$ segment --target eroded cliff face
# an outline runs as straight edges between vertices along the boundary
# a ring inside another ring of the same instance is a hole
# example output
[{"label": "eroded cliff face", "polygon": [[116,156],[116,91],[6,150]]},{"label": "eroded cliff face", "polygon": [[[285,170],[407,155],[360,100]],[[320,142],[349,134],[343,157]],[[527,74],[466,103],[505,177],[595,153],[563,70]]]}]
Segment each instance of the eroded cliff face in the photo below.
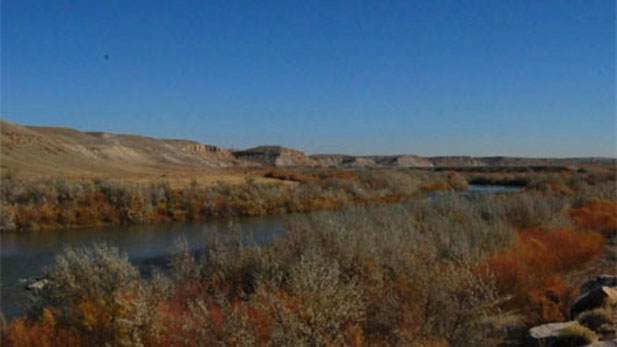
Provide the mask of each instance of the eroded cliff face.
[{"label": "eroded cliff face", "polygon": [[475,167],[484,166],[486,164],[476,158],[468,156],[442,156],[438,157],[430,157],[426,159],[431,162],[434,167]]},{"label": "eroded cliff face", "polygon": [[160,140],[170,145],[180,149],[187,152],[195,154],[216,154],[228,157],[232,157],[231,152],[223,148],[217,146],[204,144],[194,141],[189,140],[169,139],[164,139]]},{"label": "eroded cliff face", "polygon": [[342,167],[344,163],[346,163],[353,160],[353,156],[348,155],[332,154],[316,154],[309,157],[316,162],[318,166],[323,167]]},{"label": "eroded cliff face", "polygon": [[316,161],[306,156],[303,152],[280,146],[262,146],[240,151],[236,151],[232,153],[235,158],[253,163],[257,166],[288,167],[295,166],[315,167],[319,165]]},{"label": "eroded cliff face", "polygon": [[433,163],[426,159],[415,155],[396,155],[392,156],[374,156],[372,157],[376,164],[389,167],[396,167],[419,168],[428,168],[433,167]]},{"label": "eroded cliff face", "polygon": [[325,167],[362,167],[367,168],[390,167],[413,168],[429,168],[434,165],[427,159],[414,155],[401,155],[379,156],[359,156],[328,154],[318,154],[310,156],[310,158],[316,161],[319,165]]}]

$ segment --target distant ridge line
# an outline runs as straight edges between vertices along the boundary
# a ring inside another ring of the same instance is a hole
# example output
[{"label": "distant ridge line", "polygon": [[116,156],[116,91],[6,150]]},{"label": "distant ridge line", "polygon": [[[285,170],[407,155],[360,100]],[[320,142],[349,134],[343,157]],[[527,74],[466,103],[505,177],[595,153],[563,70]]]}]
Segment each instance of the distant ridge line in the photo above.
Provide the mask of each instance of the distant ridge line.
[{"label": "distant ridge line", "polygon": [[380,155],[319,154],[307,155],[302,151],[277,145],[265,145],[242,150],[232,150],[187,139],[163,139],[138,135],[116,134],[104,131],[84,131],[63,127],[24,126],[0,119],[1,134],[0,161],[3,171],[42,172],[51,174],[98,173],[112,172],[116,174],[124,172],[138,174],[145,172],[155,173],[166,170],[187,168],[193,170],[208,168],[287,167],[381,168],[407,168],[430,169],[459,168],[476,169],[496,168],[547,167],[570,169],[583,165],[617,165],[617,158],[597,157],[541,158],[498,156],[469,156],[465,155],[443,156],[421,156],[413,154]]}]

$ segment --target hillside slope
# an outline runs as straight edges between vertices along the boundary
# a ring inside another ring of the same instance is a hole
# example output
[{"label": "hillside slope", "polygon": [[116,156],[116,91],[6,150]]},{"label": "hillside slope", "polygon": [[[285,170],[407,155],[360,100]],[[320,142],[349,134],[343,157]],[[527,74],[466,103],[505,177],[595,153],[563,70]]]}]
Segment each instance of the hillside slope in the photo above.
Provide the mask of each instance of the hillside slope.
[{"label": "hillside slope", "polygon": [[3,171],[19,175],[40,174],[47,176],[59,175],[72,177],[97,176],[108,174],[120,175],[147,174],[188,170],[198,170],[246,166],[251,164],[235,158],[226,150],[213,146],[204,145],[196,142],[183,140],[166,140],[134,135],[120,135],[103,132],[84,132],[67,128],[21,126],[0,119],[1,160],[0,165]]}]

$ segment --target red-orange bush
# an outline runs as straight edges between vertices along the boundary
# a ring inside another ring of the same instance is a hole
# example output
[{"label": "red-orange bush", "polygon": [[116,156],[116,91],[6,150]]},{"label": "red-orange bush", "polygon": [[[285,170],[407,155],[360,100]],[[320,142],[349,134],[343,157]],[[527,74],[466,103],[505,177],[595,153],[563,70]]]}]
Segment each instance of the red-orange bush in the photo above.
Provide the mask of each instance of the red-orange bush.
[{"label": "red-orange bush", "polygon": [[617,235],[617,204],[610,201],[597,199],[584,206],[570,211],[570,215],[576,226],[580,229],[600,232],[609,237]]},{"label": "red-orange bush", "polygon": [[35,322],[30,322],[25,318],[21,317],[16,319],[2,331],[1,345],[4,346],[34,347],[47,346],[51,347],[76,346],[84,345],[81,336],[77,330],[73,328],[56,326],[56,321],[53,315],[49,310],[45,310],[39,320]]},{"label": "red-orange bush", "polygon": [[431,182],[422,184],[420,187],[423,191],[430,192],[446,190],[450,190],[451,188],[449,184],[445,182],[441,181],[442,182]]},{"label": "red-orange bush", "polygon": [[503,295],[513,295],[512,299],[507,306],[519,308],[522,312],[527,312],[530,323],[534,323],[561,320],[566,318],[568,305],[574,290],[564,283],[561,276],[579,268],[592,259],[604,249],[604,238],[600,234],[593,232],[574,231],[566,229],[560,229],[553,231],[547,231],[540,228],[517,230],[518,238],[514,245],[509,249],[490,258],[487,263],[489,272],[495,276],[498,289]]},{"label": "red-orange bush", "polygon": [[524,308],[528,311],[528,316],[534,317],[544,322],[552,322],[565,320],[569,314],[569,309],[576,293],[576,288],[565,282],[560,275],[552,275],[543,280],[538,288],[528,291],[528,306]]},{"label": "red-orange bush", "polygon": [[566,229],[560,229],[553,231],[545,231],[539,228],[522,230],[518,232],[519,237],[523,245],[523,251],[527,253],[526,256],[528,263],[535,268],[553,272],[564,273],[577,269],[598,254],[604,249],[604,238],[600,234],[593,232],[574,231]]}]

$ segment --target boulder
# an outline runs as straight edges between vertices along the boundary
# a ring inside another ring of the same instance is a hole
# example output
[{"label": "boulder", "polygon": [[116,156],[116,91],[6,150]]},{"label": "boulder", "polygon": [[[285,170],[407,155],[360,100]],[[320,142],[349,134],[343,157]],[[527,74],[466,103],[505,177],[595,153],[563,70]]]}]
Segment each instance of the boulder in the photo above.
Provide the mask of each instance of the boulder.
[{"label": "boulder", "polygon": [[580,287],[580,293],[583,294],[602,286],[617,288],[617,275],[610,275],[604,274],[597,277],[596,278],[585,283]]},{"label": "boulder", "polygon": [[551,323],[545,324],[531,328],[529,331],[531,338],[539,340],[553,338],[557,337],[563,330],[571,326],[578,324],[576,321],[570,321],[566,322],[556,323]]},{"label": "boulder", "polygon": [[534,327],[529,330],[529,335],[531,339],[530,345],[535,346],[544,346],[551,345],[564,329],[578,324],[578,321],[568,321],[568,322],[544,324],[539,326]]},{"label": "boulder", "polygon": [[599,286],[583,293],[583,294],[576,298],[571,308],[571,316],[575,318],[579,314],[585,311],[594,309],[606,305],[606,304],[613,305],[617,304],[617,290],[611,287],[605,286]]},{"label": "boulder", "polygon": [[43,289],[49,282],[49,280],[45,279],[40,279],[31,283],[26,286],[26,289],[34,291],[39,291]]}]

